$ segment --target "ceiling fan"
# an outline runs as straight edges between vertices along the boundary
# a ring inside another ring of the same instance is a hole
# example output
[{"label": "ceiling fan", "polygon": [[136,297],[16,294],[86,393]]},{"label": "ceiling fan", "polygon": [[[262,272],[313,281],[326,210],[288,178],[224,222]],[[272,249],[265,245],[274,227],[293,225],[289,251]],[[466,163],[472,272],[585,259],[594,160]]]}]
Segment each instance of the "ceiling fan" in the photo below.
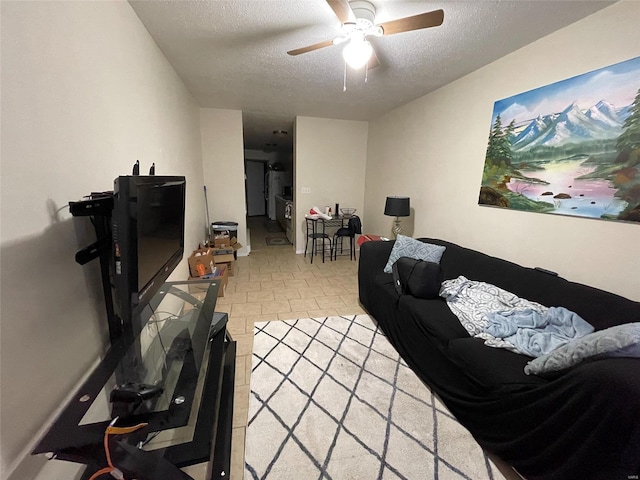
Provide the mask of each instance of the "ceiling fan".
[{"label": "ceiling fan", "polygon": [[355,69],[361,68],[366,65],[369,69],[379,65],[379,61],[367,37],[379,37],[442,25],[445,13],[441,9],[385,22],[375,25],[375,6],[367,0],[326,0],[329,5],[342,24],[342,30],[341,35],[333,39],[289,51],[287,53],[294,56],[334,45],[348,42],[343,51],[343,56],[347,65]]}]

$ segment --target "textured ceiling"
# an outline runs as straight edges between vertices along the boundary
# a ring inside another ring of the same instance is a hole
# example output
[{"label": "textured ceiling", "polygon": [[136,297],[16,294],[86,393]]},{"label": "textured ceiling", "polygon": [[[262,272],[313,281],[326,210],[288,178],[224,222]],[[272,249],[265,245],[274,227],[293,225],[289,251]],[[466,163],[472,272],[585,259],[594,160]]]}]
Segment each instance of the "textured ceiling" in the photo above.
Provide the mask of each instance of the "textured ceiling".
[{"label": "textured ceiling", "polygon": [[[343,92],[344,63],[341,54],[342,46],[336,45],[297,56],[288,56],[287,51],[334,38],[340,34],[340,22],[325,0],[280,0],[138,1],[130,0],[130,4],[201,107],[225,108],[243,110],[245,148],[264,150],[267,143],[276,144],[275,150],[291,149],[293,119],[296,115],[357,120],[369,120],[422,96],[542,37],[614,3],[610,1],[511,0],[433,1],[370,0],[376,6],[376,23],[438,9],[444,9],[444,22],[442,26],[371,39],[381,64],[368,72],[368,82],[364,83],[364,71],[347,70],[347,91]],[[290,133],[285,140],[273,136],[273,130],[286,130]]]}]

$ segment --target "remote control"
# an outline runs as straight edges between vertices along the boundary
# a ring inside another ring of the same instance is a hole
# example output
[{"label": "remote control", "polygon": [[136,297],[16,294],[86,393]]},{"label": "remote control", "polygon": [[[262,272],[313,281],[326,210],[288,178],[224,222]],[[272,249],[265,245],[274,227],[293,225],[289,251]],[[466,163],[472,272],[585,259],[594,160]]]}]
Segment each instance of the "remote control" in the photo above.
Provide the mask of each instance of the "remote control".
[{"label": "remote control", "polygon": [[110,398],[110,402],[122,402],[126,403],[141,402],[162,394],[163,390],[162,386],[137,383],[127,383],[114,388],[111,393]]}]

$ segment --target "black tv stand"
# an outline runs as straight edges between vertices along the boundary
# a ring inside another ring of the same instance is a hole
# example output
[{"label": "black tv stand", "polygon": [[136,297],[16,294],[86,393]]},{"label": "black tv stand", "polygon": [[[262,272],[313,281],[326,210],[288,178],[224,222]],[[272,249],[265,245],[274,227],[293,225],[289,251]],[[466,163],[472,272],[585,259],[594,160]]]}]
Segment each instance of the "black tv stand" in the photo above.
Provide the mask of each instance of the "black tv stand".
[{"label": "black tv stand", "polygon": [[[150,388],[141,390],[140,398],[136,397],[137,390],[125,393],[135,400],[135,409],[128,410],[124,418],[118,420],[115,426],[126,426],[147,423],[146,427],[131,434],[114,436],[109,442],[112,461],[129,478],[144,480],[171,480],[192,478],[178,469],[191,465],[208,462],[207,479],[223,479],[228,477],[230,466],[236,343],[226,330],[227,314],[214,312],[220,282],[198,280],[185,282],[168,282],[163,285],[137,319],[144,327],[130,342],[124,336],[108,350],[104,358],[78,390],[32,453],[37,454],[51,452],[57,460],[68,461],[87,465],[82,480],[88,480],[94,473],[107,465],[103,444],[105,432],[113,420],[111,396],[115,386],[143,384]],[[116,395],[116,400],[123,400],[123,395]]]}]

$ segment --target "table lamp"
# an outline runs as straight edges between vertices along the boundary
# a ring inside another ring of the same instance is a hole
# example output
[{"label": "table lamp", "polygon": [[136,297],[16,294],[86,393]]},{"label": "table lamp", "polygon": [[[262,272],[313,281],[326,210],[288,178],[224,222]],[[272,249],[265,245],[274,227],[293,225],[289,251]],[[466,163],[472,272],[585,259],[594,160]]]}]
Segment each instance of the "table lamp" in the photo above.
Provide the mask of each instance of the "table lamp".
[{"label": "table lamp", "polygon": [[402,233],[402,229],[400,225],[400,221],[399,217],[405,217],[410,215],[410,198],[402,196],[388,196],[386,199],[384,214],[388,216],[396,216],[395,224],[392,230],[395,237]]}]

